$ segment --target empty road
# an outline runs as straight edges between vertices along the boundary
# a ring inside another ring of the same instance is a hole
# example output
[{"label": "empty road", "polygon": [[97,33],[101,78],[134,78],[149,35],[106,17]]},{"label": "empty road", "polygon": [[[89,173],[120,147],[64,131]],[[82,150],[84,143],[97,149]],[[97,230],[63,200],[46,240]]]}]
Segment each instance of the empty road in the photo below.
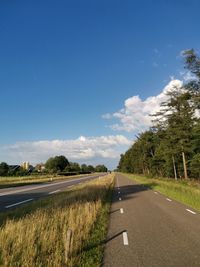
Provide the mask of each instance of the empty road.
[{"label": "empty road", "polygon": [[200,214],[196,211],[180,203],[142,185],[137,184],[120,174],[116,175],[116,183],[110,215],[110,222],[104,257],[104,267],[140,267],[144,266],[153,267],[186,267],[191,266],[193,267],[200,266]]},{"label": "empty road", "polygon": [[79,178],[68,179],[60,181],[49,183],[39,184],[33,185],[29,185],[3,189],[0,189],[0,211],[4,211],[13,208],[17,207],[29,202],[60,192],[65,189],[81,183],[84,182],[97,178],[100,176],[105,175],[105,173],[102,174],[88,175],[83,176]]}]

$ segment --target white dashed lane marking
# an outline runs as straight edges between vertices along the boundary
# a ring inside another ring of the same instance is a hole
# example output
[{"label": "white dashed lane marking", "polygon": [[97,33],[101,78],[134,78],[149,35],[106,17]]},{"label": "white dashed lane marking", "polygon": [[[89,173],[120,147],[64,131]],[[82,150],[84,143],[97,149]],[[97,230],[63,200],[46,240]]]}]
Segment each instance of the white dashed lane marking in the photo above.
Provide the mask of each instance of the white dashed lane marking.
[{"label": "white dashed lane marking", "polygon": [[128,241],[128,237],[127,232],[123,232],[123,241],[124,245],[128,245],[129,244]]},{"label": "white dashed lane marking", "polygon": [[189,209],[186,209],[187,211],[193,214],[195,214],[197,213]]},{"label": "white dashed lane marking", "polygon": [[172,200],[168,198],[165,199],[170,202],[172,201]]},{"label": "white dashed lane marking", "polygon": [[12,204],[5,207],[6,208],[10,208],[24,203],[32,201],[34,199],[28,199],[26,200]]},{"label": "white dashed lane marking", "polygon": [[49,195],[54,194],[61,191],[62,190],[56,190],[48,193]]}]

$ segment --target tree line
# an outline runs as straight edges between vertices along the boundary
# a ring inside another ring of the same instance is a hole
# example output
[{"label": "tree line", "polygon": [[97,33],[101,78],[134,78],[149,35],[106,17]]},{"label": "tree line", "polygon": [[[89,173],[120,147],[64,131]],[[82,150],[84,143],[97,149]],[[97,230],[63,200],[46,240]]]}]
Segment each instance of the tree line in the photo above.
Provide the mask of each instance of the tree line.
[{"label": "tree line", "polygon": [[123,154],[121,156],[118,167],[118,170],[125,172],[164,177],[174,177],[175,179],[184,178],[191,178],[200,179],[200,58],[192,48],[191,50],[184,51],[183,56],[184,56],[185,68],[191,73],[193,78],[182,86],[182,88],[175,88],[167,93],[168,97],[166,101],[161,104],[160,111],[153,115],[152,118],[153,126],[146,131],[141,133],[137,136],[136,140],[130,149]]},{"label": "tree line", "polygon": [[92,166],[94,165],[88,165],[84,164],[80,165],[78,163],[74,162],[69,162],[67,158],[64,156],[56,156],[48,159],[45,165],[46,170],[52,173],[64,172],[69,173],[74,173],[72,172],[81,173],[100,172],[107,172],[108,170],[106,166],[102,165]]},{"label": "tree line", "polygon": [[5,162],[1,162],[0,165],[0,176],[23,176],[35,173],[35,174],[40,173],[48,174],[46,173],[55,174],[77,174],[82,173],[103,172],[107,172],[108,170],[106,166],[104,165],[98,165],[96,166],[83,164],[81,165],[75,162],[69,162],[67,158],[65,156],[61,155],[62,156],[57,156],[49,158],[46,162],[45,164],[38,164],[34,167],[30,165],[30,169],[26,170],[22,166],[14,165],[19,167],[14,169],[12,167]]}]

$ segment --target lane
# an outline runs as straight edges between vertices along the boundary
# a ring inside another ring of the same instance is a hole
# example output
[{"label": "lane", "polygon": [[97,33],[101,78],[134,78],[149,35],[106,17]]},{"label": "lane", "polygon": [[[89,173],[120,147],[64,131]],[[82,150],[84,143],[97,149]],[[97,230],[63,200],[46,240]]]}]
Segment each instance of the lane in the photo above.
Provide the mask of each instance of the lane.
[{"label": "lane", "polygon": [[[117,266],[150,266],[169,267],[200,266],[200,214],[194,210],[195,214],[188,212],[187,209],[192,209],[174,200],[168,201],[165,196],[148,189],[147,187],[136,184],[132,181],[121,175],[117,175],[116,183],[110,215],[110,223],[107,240],[108,240],[105,247],[104,264],[105,267]],[[125,232],[127,235],[128,244],[125,245],[124,238]],[[117,211],[123,209],[123,214]],[[118,200],[120,195],[121,201]]]},{"label": "lane", "polygon": [[103,176],[106,174],[104,173],[100,174],[92,175],[89,176],[87,175],[83,177],[79,178],[74,178],[69,180],[58,182],[49,183],[40,185],[30,185],[12,189],[7,188],[2,193],[0,189],[0,211],[4,211],[8,209],[16,207],[29,201],[26,200],[34,201],[32,200],[37,200],[41,198],[46,197],[50,195],[58,193],[63,190],[67,188],[71,188],[72,186],[98,178],[99,176]]}]

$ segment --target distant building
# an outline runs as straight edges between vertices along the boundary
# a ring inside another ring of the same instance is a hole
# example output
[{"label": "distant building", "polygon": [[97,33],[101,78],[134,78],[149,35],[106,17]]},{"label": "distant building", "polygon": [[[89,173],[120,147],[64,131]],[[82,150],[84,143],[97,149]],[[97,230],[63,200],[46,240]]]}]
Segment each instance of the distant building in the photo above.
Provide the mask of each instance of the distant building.
[{"label": "distant building", "polygon": [[45,169],[45,165],[43,163],[39,163],[41,164],[37,164],[35,167],[35,171],[36,170],[39,172],[43,172]]},{"label": "distant building", "polygon": [[30,166],[29,162],[27,161],[28,162],[23,162],[21,166],[24,170],[29,170]]}]

